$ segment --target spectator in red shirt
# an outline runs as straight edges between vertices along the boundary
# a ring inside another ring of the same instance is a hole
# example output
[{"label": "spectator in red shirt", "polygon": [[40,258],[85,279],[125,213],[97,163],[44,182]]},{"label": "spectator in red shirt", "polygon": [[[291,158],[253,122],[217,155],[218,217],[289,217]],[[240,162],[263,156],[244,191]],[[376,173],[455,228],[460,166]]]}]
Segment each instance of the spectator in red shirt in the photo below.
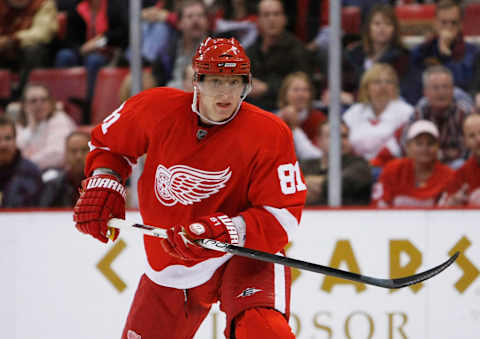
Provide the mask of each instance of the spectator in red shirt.
[{"label": "spectator in red shirt", "polygon": [[320,111],[313,108],[312,105],[314,94],[313,86],[307,74],[303,72],[295,72],[290,74],[283,80],[279,91],[278,100],[278,106],[280,109],[277,113],[287,124],[292,129],[297,157],[301,160],[321,157],[321,153],[315,145],[321,124],[326,120],[325,115]]},{"label": "spectator in red shirt", "polygon": [[470,157],[464,165],[456,171],[454,176],[447,187],[446,193],[442,199],[441,206],[480,206],[480,114],[472,114],[466,118],[463,125],[464,141],[471,153]]},{"label": "spectator in red shirt", "polygon": [[453,176],[454,171],[447,166],[442,164],[438,159],[439,141],[439,132],[437,128],[431,121],[425,120],[419,120],[412,124],[407,133],[407,157],[393,160],[386,165],[378,181],[373,187],[372,198],[373,205],[379,207],[430,207],[436,205],[441,193],[445,190],[446,185]]}]

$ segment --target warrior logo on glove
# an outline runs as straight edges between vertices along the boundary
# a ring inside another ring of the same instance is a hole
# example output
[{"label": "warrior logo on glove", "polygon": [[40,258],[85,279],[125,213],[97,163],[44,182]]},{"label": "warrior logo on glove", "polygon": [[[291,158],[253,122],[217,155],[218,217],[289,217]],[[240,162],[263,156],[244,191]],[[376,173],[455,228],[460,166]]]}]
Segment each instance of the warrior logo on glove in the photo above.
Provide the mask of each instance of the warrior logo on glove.
[{"label": "warrior logo on glove", "polygon": [[210,218],[214,223],[219,225],[224,224],[230,236],[230,243],[233,245],[239,245],[239,241],[238,232],[236,227],[232,220],[227,216],[225,215],[222,215],[218,216],[219,221],[213,221],[218,219],[214,217]]}]

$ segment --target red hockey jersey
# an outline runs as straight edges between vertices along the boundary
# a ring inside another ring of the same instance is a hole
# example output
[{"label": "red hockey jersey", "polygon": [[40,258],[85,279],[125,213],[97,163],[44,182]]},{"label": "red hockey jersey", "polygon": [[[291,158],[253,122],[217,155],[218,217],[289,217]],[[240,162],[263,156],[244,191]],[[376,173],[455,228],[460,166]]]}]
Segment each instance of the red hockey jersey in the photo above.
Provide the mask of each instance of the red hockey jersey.
[{"label": "red hockey jersey", "polygon": [[421,186],[417,187],[415,181],[414,163],[412,159],[408,158],[401,158],[390,161],[383,170],[377,182],[372,189],[372,204],[378,207],[431,207],[435,205],[450,179],[453,177],[453,170],[437,161],[432,174],[428,180]]},{"label": "red hockey jersey", "polygon": [[465,184],[469,185],[468,186],[466,193],[468,197],[468,205],[473,206],[480,206],[480,165],[477,159],[472,156],[467,161],[462,167],[455,171],[455,175],[449,183],[447,187],[447,194],[450,195],[454,194]]},{"label": "red hockey jersey", "polygon": [[[296,159],[291,132],[279,118],[254,106],[244,102],[235,118],[226,125],[202,127],[197,116],[191,109],[193,94],[169,88],[153,88],[129,99],[92,131],[91,151],[87,157],[86,174],[90,174],[94,169],[103,167],[112,169],[126,178],[138,157],[146,154],[145,168],[138,184],[140,212],[145,223],[166,228],[176,224],[187,225],[199,217],[221,211],[231,217],[242,216],[246,225],[245,246],[273,253],[280,251],[288,242],[292,234],[298,227],[306,195],[306,187]],[[190,288],[206,282],[221,265],[229,259],[229,255],[197,262],[184,262],[173,258],[164,252],[157,238],[145,236],[144,242],[148,263],[146,273],[152,280],[161,285],[178,288]]]}]

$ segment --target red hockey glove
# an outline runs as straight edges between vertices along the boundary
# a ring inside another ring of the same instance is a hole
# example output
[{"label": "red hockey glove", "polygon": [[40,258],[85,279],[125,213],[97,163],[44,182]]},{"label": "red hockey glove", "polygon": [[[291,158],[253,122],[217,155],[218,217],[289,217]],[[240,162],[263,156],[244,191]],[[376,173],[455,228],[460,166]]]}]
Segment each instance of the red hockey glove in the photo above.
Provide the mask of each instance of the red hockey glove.
[{"label": "red hockey glove", "polygon": [[162,240],[162,245],[166,252],[173,256],[187,261],[196,260],[201,260],[216,257],[220,257],[226,253],[205,249],[192,242],[197,239],[211,239],[236,245],[239,245],[239,237],[237,229],[232,220],[227,216],[221,213],[218,213],[214,215],[200,218],[187,227],[180,226],[176,226],[167,230],[168,238]]},{"label": "red hockey glove", "polygon": [[[105,243],[108,241],[107,235],[107,222],[110,218],[115,217],[125,219],[125,212],[126,190],[124,186],[114,176],[101,174],[92,176],[82,181],[82,187],[80,196],[74,208],[74,214],[73,218],[76,223],[76,227],[80,232],[92,235],[95,238]],[[114,241],[118,236],[118,230],[114,236]]]}]

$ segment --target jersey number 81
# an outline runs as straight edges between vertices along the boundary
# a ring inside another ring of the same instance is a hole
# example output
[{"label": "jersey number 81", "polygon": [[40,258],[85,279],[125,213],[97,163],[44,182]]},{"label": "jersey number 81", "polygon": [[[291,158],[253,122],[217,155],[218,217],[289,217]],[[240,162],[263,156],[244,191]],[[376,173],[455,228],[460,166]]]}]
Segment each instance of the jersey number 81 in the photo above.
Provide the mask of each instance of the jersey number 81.
[{"label": "jersey number 81", "polygon": [[278,175],[280,183],[282,193],[287,195],[288,194],[293,194],[298,191],[306,190],[306,185],[303,183],[301,175],[298,160],[294,165],[290,163],[280,165],[277,170]]}]

